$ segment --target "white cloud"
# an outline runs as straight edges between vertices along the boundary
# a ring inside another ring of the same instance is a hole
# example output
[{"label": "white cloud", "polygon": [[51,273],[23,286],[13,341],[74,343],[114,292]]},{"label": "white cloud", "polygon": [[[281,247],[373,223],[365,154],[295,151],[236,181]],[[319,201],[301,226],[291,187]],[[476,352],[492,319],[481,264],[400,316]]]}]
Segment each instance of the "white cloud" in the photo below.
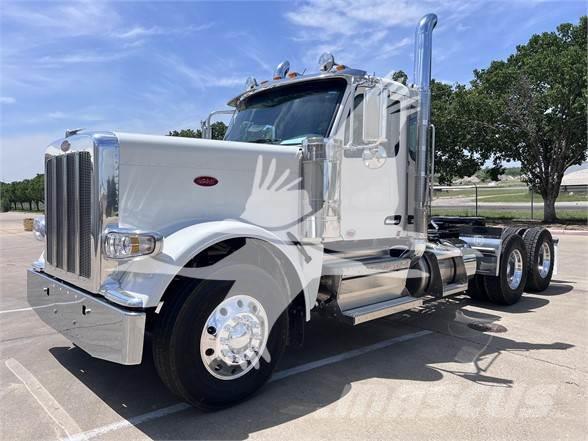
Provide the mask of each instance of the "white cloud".
[{"label": "white cloud", "polygon": [[381,60],[388,58],[390,63],[397,61],[406,66],[406,60],[410,60],[414,38],[414,30],[420,18],[429,12],[436,12],[441,19],[437,35],[444,30],[464,30],[472,13],[488,4],[482,1],[466,2],[458,0],[307,0],[300,3],[295,3],[290,11],[285,14],[287,20],[296,26],[295,33],[292,38],[307,48],[304,62],[314,66],[319,55],[324,51],[333,52],[337,61],[351,66],[365,66],[369,69],[375,67],[382,68]]},{"label": "white cloud", "polygon": [[101,121],[105,119],[102,116],[96,115],[77,112],[78,113],[67,113],[60,111],[49,112],[46,116],[50,119],[61,120],[79,121],[90,122]]},{"label": "white cloud", "polygon": [[103,35],[120,23],[120,16],[109,3],[89,0],[82,0],[77,2],[59,3],[44,3],[42,8],[32,4],[28,4],[20,2],[4,2],[2,10],[3,19],[7,19],[14,23],[18,23],[27,28],[34,28],[38,31],[51,32],[53,38],[89,35]]},{"label": "white cloud", "polygon": [[210,71],[211,70],[200,70],[187,65],[185,62],[178,58],[167,58],[162,60],[167,67],[173,67],[175,71],[190,81],[192,85],[202,89],[209,87],[233,87],[239,85],[244,85],[245,81],[245,77],[243,76],[229,75],[229,76]]},{"label": "white cloud", "polygon": [[426,3],[403,0],[392,1],[388,0],[377,0],[373,1],[361,0],[311,0],[304,3],[295,10],[286,14],[287,18],[296,25],[320,30],[319,34],[333,34],[352,35],[358,32],[363,33],[367,31],[373,31],[384,26],[413,26],[416,22],[428,9]]},{"label": "white cloud", "polygon": [[7,96],[3,96],[1,97],[0,98],[0,103],[3,104],[14,104],[16,101],[17,100],[13,97]]},{"label": "white cloud", "polygon": [[129,54],[123,52],[117,53],[102,54],[100,53],[90,53],[84,52],[82,53],[75,53],[63,55],[49,56],[42,57],[36,64],[39,64],[48,67],[53,66],[57,66],[65,64],[75,64],[98,63],[113,61],[123,58]]},{"label": "white cloud", "polygon": [[131,39],[140,39],[154,36],[171,35],[186,34],[203,31],[209,29],[215,25],[211,22],[205,24],[176,28],[163,28],[159,26],[152,26],[147,28],[139,25],[124,31],[118,30],[109,35],[113,37],[126,40]]}]

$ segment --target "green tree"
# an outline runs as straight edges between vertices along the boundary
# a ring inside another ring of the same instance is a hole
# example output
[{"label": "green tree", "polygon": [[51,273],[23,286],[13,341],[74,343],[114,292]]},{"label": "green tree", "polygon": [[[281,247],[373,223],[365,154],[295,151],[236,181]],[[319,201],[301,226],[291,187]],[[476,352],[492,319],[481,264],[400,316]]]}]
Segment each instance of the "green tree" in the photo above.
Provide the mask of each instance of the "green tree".
[{"label": "green tree", "polygon": [[217,122],[211,124],[212,132],[212,139],[219,140],[223,140],[228,127],[226,124],[221,121],[217,121]]},{"label": "green tree", "polygon": [[39,203],[44,203],[44,174],[37,174],[36,177],[31,180],[29,186],[30,197],[31,197],[36,206],[36,210],[39,211],[40,207],[39,208]]},{"label": "green tree", "polygon": [[0,211],[4,212],[8,211],[12,208],[14,201],[14,195],[12,185],[9,183],[0,182]]},{"label": "green tree", "polygon": [[505,61],[495,61],[486,69],[474,72],[471,95],[477,107],[477,113],[472,118],[477,126],[485,129],[477,135],[475,148],[486,153],[492,152],[496,160],[508,159],[520,161],[522,177],[532,189],[540,193],[544,201],[544,222],[552,222],[556,220],[555,204],[565,170],[572,165],[579,164],[587,158],[586,138],[587,71],[586,57],[587,45],[587,19],[584,15],[576,26],[568,23],[558,26],[557,31],[533,35],[527,44],[518,46],[516,52]]},{"label": "green tree", "polygon": [[436,136],[435,143],[435,170],[439,183],[443,185],[449,185],[454,179],[472,175],[478,171],[488,157],[488,153],[480,150],[473,141],[480,130],[472,124],[471,115],[476,113],[476,106],[471,97],[471,92],[465,86],[457,84],[450,85],[433,80],[431,84],[432,104],[431,120],[435,127]]},{"label": "green tree", "polygon": [[[178,130],[168,131],[168,136],[172,136],[192,138],[202,138],[202,131],[199,129],[182,129]],[[223,140],[227,129],[227,125],[221,121],[219,121],[211,124],[212,132],[212,139],[219,140]]]},{"label": "green tree", "polygon": [[180,131],[176,130],[170,131],[168,132],[168,136],[182,137],[191,138],[202,138],[202,133],[200,129],[195,130],[191,129],[181,129]]},{"label": "green tree", "polygon": [[19,189],[21,196],[21,202],[28,202],[28,211],[32,211],[33,194],[32,190],[31,179],[26,179],[19,182]]},{"label": "green tree", "polygon": [[392,80],[396,81],[404,85],[407,85],[408,81],[408,76],[404,71],[400,70],[396,71],[392,74]]},{"label": "green tree", "polygon": [[13,196],[15,204],[15,209],[17,202],[20,206],[20,209],[24,209],[24,203],[27,197],[26,192],[26,183],[23,181],[16,181],[11,183],[11,187],[13,191]]}]

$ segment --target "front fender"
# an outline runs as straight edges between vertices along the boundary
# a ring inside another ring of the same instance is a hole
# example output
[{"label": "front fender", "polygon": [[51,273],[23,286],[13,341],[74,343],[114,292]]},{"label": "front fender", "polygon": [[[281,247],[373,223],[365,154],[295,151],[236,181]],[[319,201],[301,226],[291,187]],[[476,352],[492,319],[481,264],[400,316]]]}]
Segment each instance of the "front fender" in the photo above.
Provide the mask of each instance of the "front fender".
[{"label": "front fender", "polygon": [[120,265],[118,271],[120,288],[130,296],[140,300],[143,307],[147,308],[157,306],[169,284],[188,262],[201,252],[213,245],[228,239],[244,237],[262,240],[282,253],[292,265],[300,284],[304,289],[307,316],[308,320],[310,310],[315,304],[322,267],[322,246],[304,245],[305,256],[296,244],[281,238],[276,234],[260,227],[235,220],[227,220],[199,223],[185,227],[165,236],[161,252],[155,256],[126,262]]}]

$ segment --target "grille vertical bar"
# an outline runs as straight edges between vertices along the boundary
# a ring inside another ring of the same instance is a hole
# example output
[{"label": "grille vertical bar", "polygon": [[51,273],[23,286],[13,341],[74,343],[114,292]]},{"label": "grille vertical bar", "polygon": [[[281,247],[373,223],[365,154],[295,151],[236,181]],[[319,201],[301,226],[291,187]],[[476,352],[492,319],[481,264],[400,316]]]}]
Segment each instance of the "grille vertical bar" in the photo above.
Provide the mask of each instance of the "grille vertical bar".
[{"label": "grille vertical bar", "polygon": [[46,162],[46,183],[45,187],[46,201],[45,207],[46,215],[46,227],[47,253],[46,258],[49,264],[55,265],[55,251],[56,253],[55,244],[55,221],[54,216],[56,211],[55,208],[55,158],[49,158]]},{"label": "grille vertical bar", "polygon": [[92,269],[91,266],[91,257],[92,253],[91,244],[91,231],[92,175],[92,160],[89,152],[81,152],[79,155],[79,276],[90,278]]},{"label": "grille vertical bar", "polygon": [[67,193],[66,198],[67,196],[67,236],[66,240],[67,246],[67,271],[70,272],[76,273],[77,246],[78,242],[76,221],[78,208],[77,197],[77,192],[79,181],[76,177],[76,161],[77,155],[71,154],[65,155],[66,161],[67,179],[66,183]]},{"label": "grille vertical bar", "polygon": [[62,269],[64,268],[64,260],[63,260],[65,252],[63,245],[65,234],[64,228],[65,224],[64,207],[65,203],[65,195],[64,188],[65,184],[64,179],[64,164],[65,156],[59,156],[55,158],[56,163],[55,176],[55,191],[54,195],[55,199],[55,214],[56,236],[55,238],[56,254],[55,266]]}]

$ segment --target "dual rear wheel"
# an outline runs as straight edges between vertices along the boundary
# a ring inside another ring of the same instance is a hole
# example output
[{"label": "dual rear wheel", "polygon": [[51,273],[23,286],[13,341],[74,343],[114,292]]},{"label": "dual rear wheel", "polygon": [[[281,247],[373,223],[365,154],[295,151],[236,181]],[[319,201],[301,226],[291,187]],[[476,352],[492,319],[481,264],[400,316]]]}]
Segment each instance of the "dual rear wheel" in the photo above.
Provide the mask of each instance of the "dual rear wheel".
[{"label": "dual rear wheel", "polygon": [[549,231],[543,228],[533,228],[526,230],[521,237],[519,229],[509,228],[504,231],[502,239],[502,248],[499,265],[499,272],[497,276],[487,276],[477,275],[470,280],[468,290],[470,297],[476,300],[505,305],[511,305],[519,301],[524,291],[537,292],[545,290],[549,285],[553,273],[554,257],[554,247],[553,240]]}]

